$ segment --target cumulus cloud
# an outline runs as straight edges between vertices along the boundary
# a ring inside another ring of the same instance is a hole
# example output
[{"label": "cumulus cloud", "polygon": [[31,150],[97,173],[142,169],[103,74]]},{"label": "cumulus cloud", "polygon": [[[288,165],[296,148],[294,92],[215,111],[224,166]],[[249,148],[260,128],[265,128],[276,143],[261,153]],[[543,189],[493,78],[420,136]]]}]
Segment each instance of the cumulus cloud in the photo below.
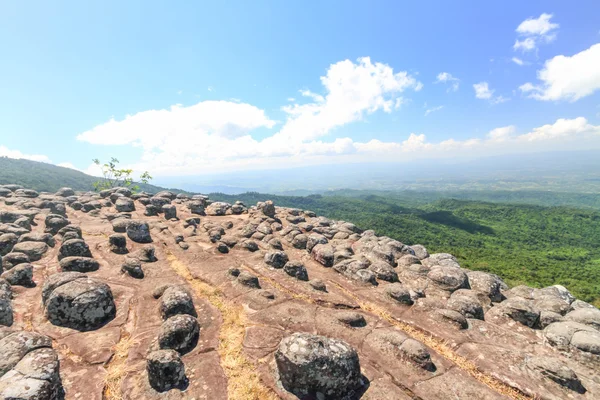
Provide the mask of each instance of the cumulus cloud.
[{"label": "cumulus cloud", "polygon": [[537,72],[537,77],[540,83],[535,85],[528,82],[518,88],[529,97],[539,100],[549,101],[552,100],[562,100],[575,101],[581,98],[592,94],[600,88],[600,42],[583,51],[572,56],[568,56],[560,55],[546,61],[543,68]]},{"label": "cumulus cloud", "polygon": [[500,95],[498,96],[494,96],[495,90],[490,89],[488,82],[481,82],[473,85],[475,93],[476,98],[480,99],[487,100],[492,104],[497,104],[505,102],[510,99],[504,97]]},{"label": "cumulus cloud", "polygon": [[536,43],[534,39],[532,38],[527,38],[523,40],[516,40],[514,46],[513,44],[513,49],[516,50],[520,50],[524,52],[530,51],[536,48]]},{"label": "cumulus cloud", "polygon": [[553,15],[551,14],[543,13],[537,18],[529,18],[519,24],[516,30],[521,39],[517,38],[513,46],[514,51],[519,50],[525,52],[531,51],[537,48],[540,43],[548,43],[552,41],[556,38],[556,31],[559,27],[559,24],[551,22]]},{"label": "cumulus cloud", "polygon": [[22,151],[8,149],[7,147],[0,145],[0,157],[5,157],[17,159],[26,159],[34,161],[44,162],[51,163],[50,159],[46,155],[32,154],[27,154],[20,152]]},{"label": "cumulus cloud", "polygon": [[301,91],[302,96],[312,99],[313,103],[303,104],[297,103],[282,107],[289,117],[279,132],[270,140],[271,144],[279,140],[289,143],[312,139],[325,135],[335,128],[353,122],[360,120],[366,115],[379,111],[389,113],[401,104],[401,93],[410,89],[420,91],[423,85],[405,71],[396,72],[388,65],[381,63],[374,63],[367,57],[358,59],[356,63],[349,60],[341,61],[330,66],[325,76],[320,79],[324,89],[324,94],[319,94],[306,90]]},{"label": "cumulus cloud", "polygon": [[494,129],[487,134],[487,140],[494,142],[504,142],[511,139],[516,131],[516,127],[512,125],[498,128]]},{"label": "cumulus cloud", "polygon": [[447,72],[442,72],[437,75],[435,83],[442,83],[449,84],[448,91],[456,91],[460,88],[459,87],[460,80],[449,73]]},{"label": "cumulus cloud", "polygon": [[518,26],[516,30],[519,34],[528,35],[545,35],[550,34],[550,32],[558,28],[559,24],[549,22],[553,15],[551,14],[543,13],[537,18],[529,18],[524,21]]},{"label": "cumulus cloud", "polygon": [[[113,118],[77,136],[78,140],[100,145],[138,146],[142,151],[141,159],[128,165],[136,171],[150,170],[154,176],[181,175],[197,175],[249,169],[273,169],[295,166],[368,161],[394,161],[428,157],[451,157],[476,153],[480,155],[508,152],[559,148],[564,149],[585,143],[587,148],[600,142],[600,127],[591,125],[583,118],[560,120],[519,135],[515,126],[496,128],[484,136],[458,140],[429,141],[423,132],[415,132],[393,141],[370,140],[361,141],[346,137],[327,138],[332,132],[377,112],[390,113],[406,101],[408,92],[421,90],[422,84],[406,72],[393,70],[389,65],[373,62],[368,58],[362,58],[354,62],[347,60],[332,64],[321,78],[321,90],[304,89],[299,92],[301,97],[282,107],[285,117],[280,123],[272,119],[261,109],[251,104],[222,101],[204,101],[189,107],[176,105],[166,109],[144,111],[118,120]],[[485,81],[475,86],[476,95],[490,102],[504,101],[503,96],[497,96]],[[429,114],[442,106],[427,109]],[[86,173],[95,174],[92,167]],[[256,134],[257,129],[261,136],[260,140]]]},{"label": "cumulus cloud", "polygon": [[204,101],[195,105],[187,107],[175,105],[168,109],[143,111],[134,115],[128,115],[122,120],[118,121],[112,118],[107,122],[77,136],[77,140],[94,144],[113,145],[120,145],[131,144],[142,147],[147,150],[158,149],[170,143],[181,141],[178,145],[183,146],[200,136],[205,135],[217,136],[230,139],[245,136],[252,130],[262,127],[271,128],[276,123],[266,116],[263,110],[248,104],[225,101]]},{"label": "cumulus cloud", "polygon": [[146,111],[127,116],[122,120],[112,119],[77,136],[78,140],[95,144],[140,146],[144,150],[141,162],[137,166],[141,169],[165,174],[206,172],[207,168],[239,168],[244,165],[272,165],[275,161],[332,155],[351,154],[356,151],[350,138],[339,138],[331,142],[320,140],[334,129],[362,119],[378,111],[390,113],[406,101],[401,95],[408,90],[419,91],[423,85],[405,71],[396,72],[388,65],[371,61],[367,56],[354,62],[345,60],[331,65],[325,75],[321,77],[322,91],[317,92],[306,89],[299,91],[305,102],[295,102],[281,107],[287,117],[278,132],[257,141],[250,132],[259,128],[273,129],[275,123],[261,109],[249,104],[220,101],[204,101],[189,107],[175,105],[168,109]]},{"label": "cumulus cloud", "polygon": [[[517,128],[513,125],[495,128],[482,137],[474,137],[461,140],[451,139],[440,141],[429,141],[424,133],[412,133],[404,140],[386,142],[376,139],[365,142],[356,141],[348,137],[336,139],[332,141],[316,140],[304,141],[301,145],[283,149],[261,147],[261,143],[247,138],[229,139],[218,139],[223,151],[199,159],[195,153],[182,154],[178,159],[165,159],[163,154],[148,154],[133,168],[140,171],[148,169],[157,176],[214,173],[228,171],[255,169],[274,169],[295,166],[355,162],[391,161],[431,158],[453,158],[468,157],[475,153],[479,156],[528,152],[559,150],[577,150],[593,148],[600,148],[600,126],[591,124],[583,117],[572,119],[560,119],[551,124],[547,124],[517,135]],[[205,144],[216,152],[217,148],[211,143]],[[99,174],[91,169],[84,172],[94,175]]]},{"label": "cumulus cloud", "polygon": [[589,149],[590,145],[600,147],[600,126],[591,124],[583,117],[573,119],[559,119],[553,123],[537,127],[528,132],[521,134],[517,134],[517,128],[513,125],[496,128],[487,133],[484,138],[470,138],[462,140],[449,139],[438,142],[429,142],[424,134],[410,134],[409,138],[401,142],[384,142],[377,140],[372,140],[366,143],[354,143],[360,154],[376,155],[378,160],[390,160],[433,157],[437,158],[466,156],[476,151],[479,156],[523,152],[558,150],[574,150]]},{"label": "cumulus cloud", "polygon": [[547,124],[537,128],[535,128],[530,132],[519,137],[520,140],[529,142],[568,138],[569,137],[574,137],[577,135],[588,133],[598,135],[600,134],[600,127],[589,124],[587,120],[583,117],[579,117],[574,119],[559,119],[553,124]]},{"label": "cumulus cloud", "polygon": [[489,99],[493,96],[494,90],[491,90],[487,82],[479,82],[481,83],[474,84],[473,87],[475,91],[476,98],[481,99]]}]

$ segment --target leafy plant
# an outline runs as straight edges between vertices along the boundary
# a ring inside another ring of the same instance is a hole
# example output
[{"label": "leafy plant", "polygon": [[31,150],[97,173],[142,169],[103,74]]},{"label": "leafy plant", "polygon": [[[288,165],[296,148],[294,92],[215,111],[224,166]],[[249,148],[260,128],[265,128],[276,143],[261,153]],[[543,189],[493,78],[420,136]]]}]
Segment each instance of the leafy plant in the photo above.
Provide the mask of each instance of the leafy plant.
[{"label": "leafy plant", "polygon": [[[122,186],[127,187],[134,192],[139,191],[139,186],[135,185],[132,177],[133,171],[132,169],[118,169],[119,160],[113,157],[111,157],[110,161],[103,164],[97,159],[93,159],[93,162],[101,168],[103,179],[98,181],[93,184],[95,190],[98,191]],[[140,175],[139,182],[146,184],[152,179],[152,176],[146,171]]]}]

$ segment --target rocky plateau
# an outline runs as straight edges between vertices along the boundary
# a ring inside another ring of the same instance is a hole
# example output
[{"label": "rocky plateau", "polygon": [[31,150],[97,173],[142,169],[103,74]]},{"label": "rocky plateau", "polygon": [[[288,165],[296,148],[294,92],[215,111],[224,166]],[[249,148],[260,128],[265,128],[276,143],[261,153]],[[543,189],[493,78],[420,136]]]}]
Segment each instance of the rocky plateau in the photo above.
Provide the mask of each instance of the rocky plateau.
[{"label": "rocky plateau", "polygon": [[343,221],[332,220],[307,210],[278,207],[269,201],[251,205],[214,202],[202,195],[188,196],[165,191],[154,194],[134,193],[124,187],[82,194],[65,187],[54,193],[41,193],[16,185],[2,185],[0,195],[0,398],[5,399],[320,399],[600,399],[600,310],[576,298],[564,287],[508,287],[498,276],[462,268],[453,254],[429,254],[425,244],[406,244]]}]

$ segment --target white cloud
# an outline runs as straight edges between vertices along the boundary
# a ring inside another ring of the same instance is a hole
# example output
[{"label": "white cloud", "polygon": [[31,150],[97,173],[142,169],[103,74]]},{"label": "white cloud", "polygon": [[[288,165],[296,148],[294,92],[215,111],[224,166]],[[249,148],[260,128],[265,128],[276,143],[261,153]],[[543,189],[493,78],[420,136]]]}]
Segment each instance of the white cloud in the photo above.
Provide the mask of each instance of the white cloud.
[{"label": "white cloud", "polygon": [[531,83],[528,82],[524,84],[519,86],[519,90],[522,92],[530,92],[536,90],[536,87]]},{"label": "white cloud", "polygon": [[433,112],[438,111],[444,108],[443,104],[442,106],[439,106],[431,108],[426,110],[424,116],[427,116]]},{"label": "white cloud", "polygon": [[537,18],[529,18],[524,21],[517,27],[516,32],[523,38],[522,40],[516,39],[513,49],[525,52],[532,51],[541,43],[548,43],[552,41],[556,38],[556,31],[559,27],[559,24],[551,22],[552,14],[543,13]]},{"label": "white cloud", "polygon": [[491,103],[494,104],[498,104],[506,102],[510,100],[510,98],[508,98],[504,97],[500,95],[491,99]]},{"label": "white cloud", "polygon": [[354,153],[357,149],[350,138],[339,138],[332,142],[317,140],[337,128],[361,120],[367,115],[380,111],[390,113],[407,100],[400,95],[407,90],[419,91],[423,85],[405,71],[395,72],[389,65],[373,62],[367,56],[354,62],[347,60],[332,64],[321,79],[323,94],[307,90],[300,91],[303,98],[310,99],[308,103],[294,103],[281,107],[288,117],[279,131],[261,140],[256,139],[250,134],[253,130],[261,128],[272,128],[276,122],[267,117],[264,111],[250,104],[221,101],[204,101],[189,107],[174,105],[168,109],[143,111],[120,120],[112,119],[78,135],[76,139],[94,144],[115,145],[131,145],[143,148],[142,160],[134,166],[139,170],[149,170],[157,174],[179,174],[200,173],[222,168],[231,170],[249,165],[258,166],[273,166],[275,162],[287,162],[295,158],[305,163],[306,158]]},{"label": "white cloud", "polygon": [[70,162],[54,163],[48,156],[44,155],[26,154],[21,152],[17,150],[11,150],[4,146],[0,145],[0,157],[5,157],[17,159],[24,159],[52,164],[54,164],[58,166],[72,169],[95,176],[101,176],[102,174],[100,168],[94,164],[92,164],[86,169],[82,170],[76,167]]},{"label": "white cloud", "polygon": [[460,88],[459,87],[460,80],[449,73],[447,72],[442,72],[437,75],[435,83],[449,83],[450,85],[448,89],[448,91],[456,91]]},{"label": "white cloud", "polygon": [[399,97],[395,99],[394,109],[398,109],[401,108],[402,105],[410,103],[410,99],[406,99],[402,97]]},{"label": "white cloud", "polygon": [[517,27],[516,31],[521,34],[526,35],[546,35],[551,31],[558,28],[559,24],[549,22],[553,15],[551,14],[543,13],[537,19],[533,18],[529,18],[524,21]]},{"label": "white cloud", "polygon": [[494,90],[489,89],[489,86],[487,82],[479,82],[481,83],[474,84],[473,87],[475,91],[476,98],[483,99],[489,99],[493,96]]},{"label": "white cloud", "polygon": [[101,177],[102,175],[102,171],[101,167],[93,163],[91,163],[88,167],[84,169],[80,169],[78,168],[73,164],[69,162],[62,162],[64,163],[60,163],[56,164],[57,166],[67,168],[73,169],[92,176]]},{"label": "white cloud", "polygon": [[316,102],[317,102],[321,103],[325,101],[324,97],[318,94],[314,93],[309,90],[301,90],[299,91],[302,96],[311,98]]},{"label": "white cloud", "polygon": [[512,57],[511,61],[520,66],[523,66],[527,64],[527,63],[520,59],[516,57]]},{"label": "white cloud", "polygon": [[95,163],[90,163],[86,169],[79,170],[82,172],[92,176],[101,177],[103,176],[103,172],[101,167]]},{"label": "white cloud", "polygon": [[600,127],[589,124],[587,120],[583,117],[579,117],[574,119],[559,119],[553,124],[548,124],[534,129],[529,133],[519,136],[520,140],[532,142],[535,141],[541,141],[571,137],[576,135],[585,133],[600,134]]},{"label": "white cloud", "polygon": [[481,82],[473,85],[475,93],[476,98],[481,99],[488,100],[492,104],[497,104],[505,102],[510,99],[504,97],[500,95],[494,97],[495,90],[490,89],[488,82]]},{"label": "white cloud", "polygon": [[11,150],[4,146],[0,145],[0,157],[6,157],[16,159],[26,159],[30,160],[35,161],[50,163],[50,159],[46,155],[32,154],[26,154],[21,152],[17,150]]},{"label": "white cloud", "polygon": [[[355,141],[348,137],[338,138],[331,142],[312,140],[284,149],[261,147],[261,143],[247,137],[230,140],[219,138],[217,143],[205,143],[214,153],[218,144],[223,151],[207,155],[201,159],[193,152],[179,155],[178,159],[166,159],[161,155],[148,155],[134,167],[137,171],[150,170],[155,176],[215,173],[227,171],[258,169],[275,169],[293,166],[354,162],[391,161],[430,158],[453,158],[470,157],[474,154],[480,156],[558,150],[576,150],[596,148],[600,149],[600,126],[591,124],[583,117],[573,119],[560,119],[553,123],[537,127],[528,132],[519,135],[515,126],[507,126],[494,129],[482,138],[473,137],[462,140],[452,139],[435,142],[429,142],[424,134],[411,133],[405,140],[394,142],[385,142],[375,139],[365,142]],[[85,172],[92,175],[99,175],[98,171],[93,171],[96,166],[92,165]]]},{"label": "white cloud", "polygon": [[195,105],[187,107],[180,105],[174,105],[169,109],[144,111],[133,115],[128,115],[122,120],[118,121],[113,118],[105,123],[98,126],[77,136],[78,140],[94,144],[113,145],[131,144],[142,147],[147,151],[168,147],[180,146],[184,148],[195,142],[202,135],[218,136],[229,139],[247,135],[251,130],[263,127],[272,128],[276,122],[269,119],[262,110],[249,104],[224,101],[204,101]]},{"label": "white cloud", "polygon": [[581,98],[592,94],[600,88],[600,42],[583,51],[572,56],[568,56],[560,55],[546,61],[544,67],[537,72],[537,77],[541,82],[536,85],[529,82],[522,85],[518,88],[524,93],[528,93],[528,97],[540,100],[562,100],[575,101]]},{"label": "white cloud", "polygon": [[371,62],[370,57],[359,58],[356,63],[349,60],[341,61],[330,66],[325,76],[320,79],[324,89],[323,95],[307,90],[300,91],[302,95],[312,99],[313,103],[287,105],[282,108],[289,117],[279,132],[261,142],[261,148],[280,153],[291,148],[300,148],[302,143],[326,135],[334,129],[356,121],[362,120],[364,116],[381,110],[388,113],[403,103],[402,93],[410,89],[418,91],[423,85],[405,71],[395,72],[389,65]]},{"label": "white cloud", "polygon": [[513,47],[514,50],[521,50],[524,52],[530,51],[536,48],[536,44],[534,39],[532,38],[527,38],[521,41],[517,39]]},{"label": "white cloud", "polygon": [[503,127],[496,128],[489,132],[487,135],[488,140],[495,142],[504,142],[512,138],[513,135],[516,131],[516,127],[512,125]]},{"label": "white cloud", "polygon": [[529,132],[518,135],[516,127],[512,125],[493,129],[483,138],[470,138],[463,140],[448,139],[440,142],[428,142],[424,134],[410,134],[409,138],[401,142],[383,142],[376,139],[366,143],[354,143],[359,155],[367,154],[381,161],[385,160],[394,161],[400,157],[405,160],[412,158],[454,158],[471,155],[475,153],[479,156],[557,150],[577,150],[595,148],[600,148],[600,125],[596,126],[589,124],[585,118],[581,117],[573,119],[559,119],[554,123],[535,128]]},{"label": "white cloud", "polygon": [[[129,165],[137,172],[147,170],[156,176],[181,175],[195,175],[253,169],[274,169],[295,166],[368,161],[388,161],[491,154],[575,147],[600,148],[600,127],[591,125],[583,118],[571,120],[560,120],[518,136],[515,126],[497,128],[484,137],[476,137],[429,142],[424,133],[413,133],[396,141],[386,142],[376,139],[363,142],[348,137],[326,138],[331,132],[379,111],[390,113],[407,99],[403,95],[410,90],[419,90],[422,85],[406,72],[396,72],[389,66],[363,58],[355,62],[346,60],[332,65],[321,79],[322,89],[318,92],[305,90],[301,93],[305,103],[293,103],[283,107],[286,117],[278,130],[269,132],[276,124],[264,111],[250,104],[221,101],[204,101],[189,107],[178,105],[162,110],[149,110],[117,120],[113,119],[79,135],[77,139],[95,144],[139,146],[143,154],[140,160]],[[481,82],[480,93],[488,102],[504,101],[503,96],[496,96],[485,82]],[[84,172],[96,175],[93,165]],[[261,140],[252,134],[259,129]]]},{"label": "white cloud", "polygon": [[71,169],[78,170],[72,163],[68,162],[62,162],[64,163],[60,163],[56,164],[57,166]]}]

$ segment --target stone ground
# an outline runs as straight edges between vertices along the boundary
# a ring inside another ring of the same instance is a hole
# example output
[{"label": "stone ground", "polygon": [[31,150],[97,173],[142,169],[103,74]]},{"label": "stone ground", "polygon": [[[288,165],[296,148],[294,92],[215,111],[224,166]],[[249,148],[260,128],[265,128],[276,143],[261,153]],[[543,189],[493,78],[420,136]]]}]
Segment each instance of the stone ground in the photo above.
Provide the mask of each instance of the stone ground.
[{"label": "stone ground", "polygon": [[[61,221],[47,222],[48,213],[63,214],[69,224],[81,228],[81,236],[100,268],[84,273],[90,279],[109,284],[117,313],[99,327],[83,331],[53,324],[47,317],[41,293],[50,276],[63,272],[58,260],[65,232],[51,234],[55,241],[33,264],[33,285],[12,284],[13,324],[0,331],[0,349],[3,345],[2,330],[34,332],[49,337],[60,362],[60,377],[65,399],[205,399],[298,398],[281,384],[275,354],[282,339],[298,331],[342,340],[354,348],[359,356],[363,386],[345,396],[364,399],[600,399],[600,321],[594,308],[570,297],[562,288],[541,292],[521,287],[510,290],[494,277],[485,277],[483,285],[447,255],[428,255],[424,248],[393,243],[345,223],[318,217],[312,213],[260,204],[256,207],[206,202],[205,198],[189,199],[168,194],[152,198],[140,196],[130,203],[127,191],[118,196],[80,195],[19,194],[16,188],[0,200],[0,250],[6,234],[13,232],[19,237],[28,234],[27,222],[14,223],[22,214],[31,221],[31,233],[43,233]],[[159,393],[150,384],[146,367],[148,355],[158,348],[157,340],[163,324],[160,309],[164,297],[155,298],[158,287],[178,285],[191,296],[200,329],[197,345],[181,356],[187,379],[184,385]],[[108,238],[131,221],[146,221],[152,242],[139,244],[138,232],[126,232],[126,249],[115,252]],[[308,280],[298,279],[291,267],[275,268],[265,262],[265,255],[280,246],[272,239],[278,239],[289,260],[303,263]],[[143,271],[143,279],[133,277],[120,268],[128,258],[138,259],[146,247],[153,246],[156,262],[137,262]],[[162,210],[164,204],[175,206],[176,217],[166,220],[163,212],[150,217],[153,208],[172,214],[172,209]],[[4,252],[4,279],[10,271],[11,250]],[[391,274],[394,283],[382,279],[381,268]],[[306,394],[304,398],[324,398],[318,394]]]}]

